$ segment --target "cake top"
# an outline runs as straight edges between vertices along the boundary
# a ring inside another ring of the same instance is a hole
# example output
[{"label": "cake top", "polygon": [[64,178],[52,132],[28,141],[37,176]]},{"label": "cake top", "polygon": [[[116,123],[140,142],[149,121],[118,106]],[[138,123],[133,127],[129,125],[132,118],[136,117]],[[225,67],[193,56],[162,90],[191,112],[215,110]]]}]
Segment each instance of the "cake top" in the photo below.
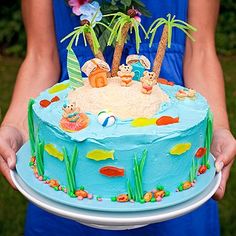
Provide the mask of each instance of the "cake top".
[{"label": "cake top", "polygon": [[131,119],[142,117],[150,118],[156,114],[159,110],[161,104],[169,101],[169,98],[159,86],[155,86],[152,92],[152,96],[148,96],[140,92],[142,87],[140,82],[134,80],[132,86],[126,87],[120,87],[120,78],[118,77],[108,78],[109,85],[101,88],[93,88],[92,90],[88,80],[85,81],[83,86],[69,92],[68,99],[69,103],[75,103],[79,108],[80,106],[81,111],[90,113],[96,115],[100,112],[105,109],[109,110],[118,118],[122,120]]},{"label": "cake top", "polygon": [[[168,95],[169,99],[159,104],[159,108],[152,117],[151,119],[141,116],[138,118],[132,118],[123,120],[118,117],[116,117],[114,124],[108,127],[101,125],[95,110],[94,114],[90,112],[85,112],[89,120],[87,127],[79,131],[73,132],[62,129],[60,125],[64,112],[62,108],[68,101],[68,94],[72,94],[77,92],[69,87],[68,81],[56,84],[56,85],[40,94],[38,98],[36,98],[33,108],[37,118],[50,126],[52,130],[54,129],[66,138],[82,141],[88,139],[93,139],[102,142],[103,139],[121,137],[125,138],[130,137],[136,137],[129,139],[129,147],[138,142],[137,138],[141,141],[144,137],[151,142],[156,139],[171,136],[178,136],[178,132],[187,131],[191,134],[191,128],[204,121],[206,118],[209,107],[205,98],[198,93],[195,94],[195,99],[187,98],[179,99],[175,96],[181,91],[187,91],[187,89],[181,86],[175,85],[171,86],[162,84],[157,85],[163,92],[164,97]],[[175,122],[161,126],[157,121],[161,121],[163,118],[167,117],[172,118]],[[82,101],[82,97],[76,102],[85,103],[81,107],[91,105],[91,102]],[[92,95],[89,99],[89,94],[93,95],[97,89],[90,89],[95,91],[94,92],[87,94],[87,101],[90,99],[94,99]],[[46,107],[42,106],[43,101],[47,101],[50,103]],[[136,107],[140,105],[137,101],[132,110],[136,110]],[[151,97],[146,94],[143,95],[149,98]],[[138,92],[142,95],[139,88]],[[156,108],[156,104],[154,104],[155,110]],[[94,107],[96,104],[92,104]]]}]

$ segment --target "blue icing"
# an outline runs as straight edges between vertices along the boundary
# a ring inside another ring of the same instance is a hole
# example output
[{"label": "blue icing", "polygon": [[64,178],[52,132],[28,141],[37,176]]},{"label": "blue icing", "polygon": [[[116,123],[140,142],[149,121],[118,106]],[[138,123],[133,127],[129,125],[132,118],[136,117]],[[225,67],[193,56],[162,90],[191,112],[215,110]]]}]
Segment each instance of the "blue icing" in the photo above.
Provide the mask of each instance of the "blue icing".
[{"label": "blue icing", "polygon": [[[126,187],[127,178],[131,178],[132,183],[133,158],[135,153],[141,155],[144,149],[148,149],[148,155],[143,173],[144,187],[144,191],[149,191],[159,184],[163,185],[168,191],[174,191],[180,183],[188,180],[189,172],[192,163],[192,159],[199,147],[203,147],[206,127],[206,118],[208,107],[206,100],[198,93],[196,100],[187,99],[180,101],[175,98],[175,93],[184,87],[178,86],[173,86],[159,85],[170,98],[171,102],[163,104],[159,112],[153,117],[159,117],[166,115],[180,118],[180,122],[175,124],[164,126],[151,126],[135,128],[130,125],[130,120],[123,121],[119,119],[112,127],[104,127],[99,124],[97,120],[97,116],[92,114],[87,114],[90,119],[90,123],[88,127],[78,132],[71,133],[65,132],[60,129],[59,124],[63,112],[62,107],[65,102],[69,89],[67,89],[56,94],[60,99],[60,101],[53,103],[46,108],[42,108],[39,104],[40,100],[45,99],[51,100],[55,95],[48,94],[45,90],[35,101],[33,108],[35,112],[34,118],[36,130],[39,130],[39,136],[44,138],[45,143],[56,144],[57,147],[66,147],[70,157],[75,144],[78,145],[79,155],[75,173],[77,186],[84,185],[89,192],[106,197],[110,197],[118,194],[127,192]],[[66,184],[65,162],[61,162],[45,153],[45,174],[51,177],[59,180],[62,184]],[[94,149],[115,150],[115,160],[110,159],[98,162],[86,158],[86,154]],[[100,174],[98,169],[107,165],[117,166],[125,169],[125,177],[109,178]],[[192,144],[191,149],[180,156],[174,156],[169,154],[169,150],[178,143],[187,143],[188,141]]]},{"label": "blue icing", "polygon": [[[67,135],[72,139],[82,141],[88,138],[93,138],[99,140],[104,139],[110,137],[117,137],[129,135],[133,136],[138,135],[142,135],[147,133],[151,136],[154,135],[158,137],[169,135],[171,131],[171,133],[176,134],[180,131],[191,129],[195,125],[201,122],[205,117],[207,113],[208,107],[206,100],[198,93],[196,100],[184,99],[186,100],[180,101],[175,98],[175,93],[180,89],[184,88],[180,86],[174,86],[160,85],[161,88],[167,93],[170,98],[171,102],[162,104],[161,109],[154,117],[159,117],[165,115],[174,116],[174,117],[178,116],[180,120],[179,124],[175,124],[166,126],[152,126],[140,128],[135,128],[130,126],[130,120],[123,121],[118,118],[116,124],[110,127],[102,127],[97,121],[97,116],[87,113],[90,119],[90,123],[88,127],[78,132],[71,133],[62,131],[60,127],[59,128],[59,123],[63,113],[62,108],[65,102],[69,89],[67,89],[56,94],[61,100],[52,104],[46,108],[42,108],[39,104],[40,100],[45,99],[50,99],[54,96],[45,92],[41,93],[39,97],[36,100],[34,107],[35,112],[43,121],[49,125],[51,125],[59,131]],[[194,116],[191,114],[194,112]]]}]

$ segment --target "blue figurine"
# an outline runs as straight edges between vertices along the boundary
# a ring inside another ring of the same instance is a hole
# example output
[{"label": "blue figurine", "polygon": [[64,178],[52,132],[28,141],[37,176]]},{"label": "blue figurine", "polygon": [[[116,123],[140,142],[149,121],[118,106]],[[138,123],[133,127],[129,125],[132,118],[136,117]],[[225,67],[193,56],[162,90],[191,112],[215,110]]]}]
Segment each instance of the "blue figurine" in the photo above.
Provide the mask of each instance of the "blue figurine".
[{"label": "blue figurine", "polygon": [[148,58],[142,55],[137,55],[133,54],[135,55],[129,55],[126,59],[126,64],[128,65],[132,65],[132,70],[135,74],[135,77],[134,75],[133,80],[140,81],[141,76],[142,77],[145,70],[149,70],[150,68],[150,62]]}]

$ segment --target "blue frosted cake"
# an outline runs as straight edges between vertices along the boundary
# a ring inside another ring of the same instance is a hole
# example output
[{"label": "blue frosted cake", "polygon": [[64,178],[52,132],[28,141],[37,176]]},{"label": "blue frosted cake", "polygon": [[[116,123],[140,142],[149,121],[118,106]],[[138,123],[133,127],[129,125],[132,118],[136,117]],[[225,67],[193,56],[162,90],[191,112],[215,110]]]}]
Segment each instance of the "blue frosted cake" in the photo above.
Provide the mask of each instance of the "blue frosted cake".
[{"label": "blue frosted cake", "polygon": [[[130,70],[132,66],[120,66],[118,76],[110,78],[106,75],[110,67],[94,58],[96,64],[95,70],[90,61],[81,68],[88,78],[82,78],[82,85],[75,87],[73,81],[67,81],[57,84],[43,92],[35,100],[31,100],[29,104],[28,115],[30,135],[31,155],[30,165],[38,179],[46,183],[55,190],[64,191],[68,198],[77,197],[80,201],[86,198],[96,202],[105,199],[115,202],[121,202],[139,204],[160,201],[172,194],[187,191],[197,184],[197,179],[200,174],[204,174],[210,167],[209,160],[209,151],[212,135],[212,116],[205,98],[193,90],[176,85],[163,79],[156,79],[151,72],[145,71],[141,77]],[[136,80],[131,79],[136,75]]]}]

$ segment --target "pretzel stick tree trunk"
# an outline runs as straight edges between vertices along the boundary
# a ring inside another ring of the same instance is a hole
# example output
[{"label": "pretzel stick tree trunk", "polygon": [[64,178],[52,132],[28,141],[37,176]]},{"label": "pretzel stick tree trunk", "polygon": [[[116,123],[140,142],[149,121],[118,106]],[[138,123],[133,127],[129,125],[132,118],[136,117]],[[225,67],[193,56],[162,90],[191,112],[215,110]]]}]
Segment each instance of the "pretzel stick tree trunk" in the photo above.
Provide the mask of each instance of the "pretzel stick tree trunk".
[{"label": "pretzel stick tree trunk", "polygon": [[[95,53],[94,46],[94,44],[91,33],[89,32],[85,32],[85,36],[88,43],[95,57],[104,61],[105,61],[104,55],[103,54],[100,48],[99,48],[97,53]],[[81,25],[90,24],[89,21],[85,20],[82,20],[81,23]]]},{"label": "pretzel stick tree trunk", "polygon": [[118,72],[121,59],[124,46],[125,42],[127,38],[128,32],[131,26],[131,23],[127,23],[123,26],[122,31],[121,42],[116,42],[115,49],[113,57],[112,68],[112,76],[117,76],[117,72]]},{"label": "pretzel stick tree trunk", "polygon": [[159,78],[161,67],[165,54],[167,46],[168,40],[168,27],[169,26],[165,25],[164,26],[160,42],[159,43],[156,55],[154,62],[153,68],[153,72],[157,73],[156,74],[157,79]]}]

